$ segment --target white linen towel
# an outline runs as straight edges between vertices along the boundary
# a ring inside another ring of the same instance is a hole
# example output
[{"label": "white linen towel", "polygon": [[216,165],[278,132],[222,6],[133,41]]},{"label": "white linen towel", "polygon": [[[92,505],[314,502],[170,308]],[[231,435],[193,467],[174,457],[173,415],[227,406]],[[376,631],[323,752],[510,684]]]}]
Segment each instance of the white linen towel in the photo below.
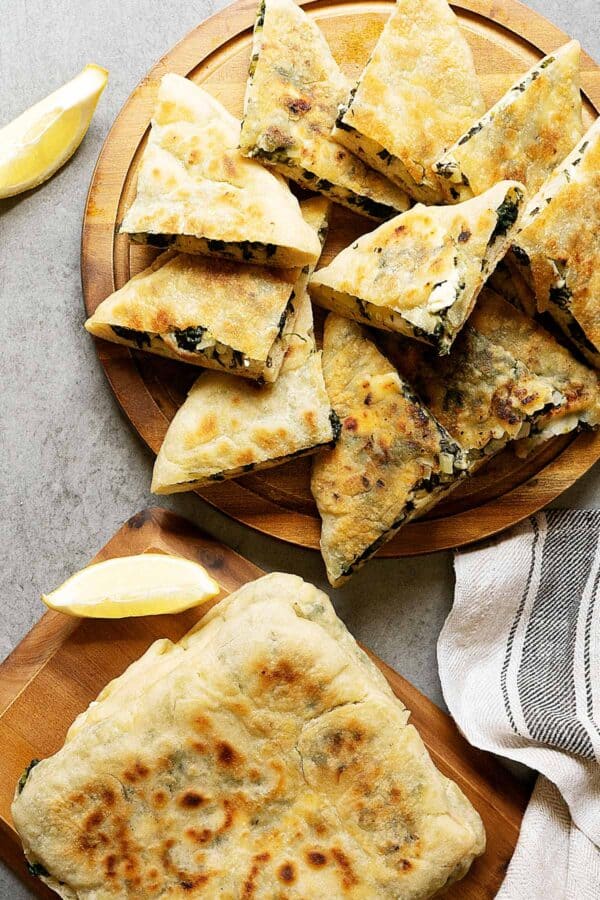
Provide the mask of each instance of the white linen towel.
[{"label": "white linen towel", "polygon": [[438,640],[438,661],[443,694],[451,714],[472,745],[521,762],[540,773],[522,825],[519,843],[497,898],[515,900],[600,900],[600,510],[552,510],[539,514],[495,540],[455,556],[456,586],[454,605]]}]

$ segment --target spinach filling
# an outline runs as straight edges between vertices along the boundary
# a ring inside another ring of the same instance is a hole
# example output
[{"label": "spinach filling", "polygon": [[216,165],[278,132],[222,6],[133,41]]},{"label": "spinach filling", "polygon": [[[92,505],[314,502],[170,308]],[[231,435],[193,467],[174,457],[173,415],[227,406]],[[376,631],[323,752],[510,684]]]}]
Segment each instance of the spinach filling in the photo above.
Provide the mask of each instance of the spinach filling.
[{"label": "spinach filling", "polygon": [[335,123],[335,127],[339,129],[344,131],[351,132],[355,130],[351,126],[347,124],[343,121],[343,117],[349,109],[343,106],[339,108],[339,113]]},{"label": "spinach filling", "polygon": [[244,366],[245,355],[241,351],[233,350],[232,353],[232,361],[230,364],[229,368],[240,368]]},{"label": "spinach filling", "polygon": [[329,420],[331,424],[333,435],[333,443],[337,443],[341,433],[342,429],[342,423],[335,410],[331,409],[329,416]]},{"label": "spinach filling", "polygon": [[[341,577],[346,577],[351,575],[356,569],[360,565],[376,553],[378,549],[388,541],[391,535],[405,523],[408,515],[415,510],[415,505],[413,501],[408,500],[399,518],[393,522],[391,526],[370,545],[345,569],[341,572]],[[440,486],[440,476],[436,473],[432,473],[429,478],[423,479],[415,484],[412,491],[413,495],[421,490],[431,493]]]},{"label": "spinach filling", "polygon": [[51,875],[46,868],[42,864],[38,862],[32,864],[28,861],[26,861],[27,870],[32,877],[39,878],[43,876],[48,877]]},{"label": "spinach filling", "polygon": [[199,352],[196,347],[202,340],[207,329],[201,326],[189,327],[185,329],[178,329],[173,332],[178,348],[188,352]]},{"label": "spinach filling", "polygon": [[27,781],[31,771],[40,761],[37,757],[31,760],[31,761],[25,769],[20,778],[18,782],[17,789],[17,793],[20,794],[23,790]]},{"label": "spinach filling", "polygon": [[280,146],[269,150],[258,147],[254,147],[249,155],[253,158],[263,159],[267,164],[278,163],[290,166],[291,162],[289,152],[289,148],[285,146]]},{"label": "spinach filling", "polygon": [[519,202],[516,202],[507,197],[496,210],[497,218],[497,222],[490,238],[489,245],[493,243],[500,237],[506,236],[508,232],[515,224],[518,218],[521,200],[523,195],[521,191],[516,191]]},{"label": "spinach filling", "polygon": [[386,204],[365,196],[349,196],[347,199],[348,204],[363,210],[368,215],[374,218],[384,220],[392,217],[398,214],[398,210]]},{"label": "spinach filling", "polygon": [[[446,162],[444,163],[439,163],[436,167],[437,174],[441,177],[449,179],[453,176],[457,168],[455,163],[451,162]],[[457,194],[458,197],[458,191]]]},{"label": "spinach filling", "polygon": [[471,138],[482,130],[484,126],[483,122],[479,122],[468,131],[458,142],[458,146],[463,145],[468,142]]},{"label": "spinach filling", "polygon": [[151,342],[150,336],[145,332],[121,326],[111,325],[111,329],[118,337],[136,344],[139,349],[143,349],[144,346],[150,346]]}]

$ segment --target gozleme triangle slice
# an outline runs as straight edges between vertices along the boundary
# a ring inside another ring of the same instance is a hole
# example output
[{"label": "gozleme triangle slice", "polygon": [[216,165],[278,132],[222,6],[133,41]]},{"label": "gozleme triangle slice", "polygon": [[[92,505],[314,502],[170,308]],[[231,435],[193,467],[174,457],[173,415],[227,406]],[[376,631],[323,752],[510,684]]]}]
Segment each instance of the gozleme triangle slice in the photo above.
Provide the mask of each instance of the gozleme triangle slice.
[{"label": "gozleme triangle slice", "polygon": [[79,716],[60,751],[29,768],[17,787],[11,813],[31,868],[64,898],[139,897],[253,898],[267,900],[293,890],[298,897],[396,900],[400,895],[427,898],[463,875],[485,848],[485,832],[479,815],[456,784],[438,771],[407,711],[378,670],[338,619],[328,596],[295,575],[272,574],[243,586],[209,611],[196,628],[177,643],[158,640]]},{"label": "gozleme triangle slice", "polygon": [[308,15],[292,0],[263,0],[257,14],[240,145],[243,154],[261,161],[307,188],[321,193],[361,214],[377,219],[385,219],[410,207],[410,201],[404,192],[332,139],[331,134],[339,105],[347,95],[349,84],[341,72],[322,33],[313,18]]},{"label": "gozleme triangle slice", "polygon": [[282,179],[252,160],[247,159],[239,152],[240,124],[215,98],[186,78],[168,73],[161,79],[148,141],[139,165],[136,196],[123,221],[121,229],[137,242],[194,253],[274,266],[295,267],[315,263],[320,253],[320,247],[313,230],[303,219],[298,202]]},{"label": "gozleme triangle slice", "polygon": [[427,207],[420,204],[360,238],[312,276],[308,288],[315,302],[333,311],[373,326],[401,333],[432,344],[440,354],[447,354],[471,311],[481,287],[510,246],[524,199],[523,187],[515,182],[502,182],[481,196],[454,206]]},{"label": "gozleme triangle slice", "polygon": [[207,372],[199,377],[171,423],[155,463],[151,490],[155,493],[162,494],[192,490],[212,481],[220,481],[259,469],[269,468],[316,451],[319,447],[334,442],[339,427],[331,408],[323,377],[320,352],[316,349],[313,332],[312,307],[306,292],[297,300],[297,313],[293,334],[287,334],[287,351],[276,383],[259,386],[224,373]]},{"label": "gozleme triangle slice", "polygon": [[321,548],[330,584],[340,586],[407,522],[433,505],[458,481],[466,468],[466,462],[459,447],[423,406],[387,359],[380,353],[359,324],[332,314],[326,320],[323,344],[323,366],[327,391],[341,426],[340,435],[334,448],[320,452],[314,463],[311,487],[322,521]]},{"label": "gozleme triangle slice", "polygon": [[494,343],[498,344],[520,361],[534,374],[547,380],[563,399],[560,405],[551,407],[533,423],[528,437],[518,442],[516,449],[518,455],[524,456],[552,437],[583,428],[596,428],[600,423],[600,380],[595,372],[576,360],[566,348],[560,345],[552,335],[536,321],[517,309],[492,290],[486,287],[482,292],[470,321],[471,326]]},{"label": "gozleme triangle slice", "polygon": [[526,207],[520,232],[516,235],[512,258],[535,295],[538,312],[550,314],[569,340],[589,363],[600,369],[600,118]]},{"label": "gozleme triangle slice", "polygon": [[553,170],[573,148],[580,138],[583,130],[579,64],[581,47],[577,41],[571,41],[535,65],[481,118],[442,155],[434,167],[449,202],[463,200],[483,192],[500,180],[514,179],[524,183],[530,195],[536,192]]},{"label": "gozleme triangle slice", "polygon": [[[102,302],[84,326],[94,336],[188,363],[259,381],[272,382],[277,378],[286,348],[286,335],[293,330],[297,300],[304,294],[309,268],[281,269],[178,253],[170,250],[159,256],[155,262]],[[318,244],[323,240],[328,202],[323,197],[303,201],[304,214]]]},{"label": "gozleme triangle slice", "polygon": [[340,110],[333,133],[335,139],[420,201],[429,203],[442,201],[443,195],[433,170],[433,164],[446,149],[484,113],[485,107],[470,48],[462,34],[457,18],[445,0],[398,0],[357,84]]},{"label": "gozleme triangle slice", "polygon": [[469,322],[458,337],[449,356],[441,358],[422,344],[405,340],[386,339],[383,344],[386,353],[423,402],[465,453],[470,473],[475,471],[512,441],[529,437],[538,422],[555,407],[560,407],[565,400],[550,379],[535,373],[507,347],[493,341]]}]

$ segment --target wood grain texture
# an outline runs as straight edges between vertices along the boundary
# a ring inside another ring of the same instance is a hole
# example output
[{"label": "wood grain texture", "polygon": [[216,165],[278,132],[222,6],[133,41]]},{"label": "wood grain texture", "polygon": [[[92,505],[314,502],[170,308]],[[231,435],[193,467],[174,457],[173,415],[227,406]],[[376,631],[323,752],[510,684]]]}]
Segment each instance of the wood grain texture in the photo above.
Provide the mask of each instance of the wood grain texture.
[{"label": "wood grain texture", "polygon": [[[96,167],[86,207],[82,245],[82,274],[86,311],[90,315],[107,295],[122,285],[153,258],[156,251],[129,243],[125,235],[116,235],[116,228],[134,195],[137,164],[145,142],[156,89],[162,75],[169,71],[189,76],[212,92],[234,115],[241,116],[256,0],[239,0],[192,31],[149,72],[125,104],[108,137]],[[446,502],[436,507],[425,520],[410,524],[378,552],[385,557],[407,556],[464,545],[501,531],[554,500],[600,458],[600,434],[558,438],[544,446],[527,461],[518,460],[510,447],[456,491]],[[543,55],[569,40],[563,32],[516,0],[461,0],[453,5],[473,50],[486,100],[491,105],[515,79]],[[270,470],[202,488],[198,494],[225,513],[255,529],[302,546],[319,548],[320,522],[309,488],[310,459],[304,459]],[[197,375],[195,368],[97,340],[98,355],[119,404],[146,444],[157,453],[170,421]],[[393,5],[387,0],[315,0],[302,4],[321,26],[341,67],[351,77],[358,76]],[[325,262],[359,235],[372,228],[372,223],[336,206],[324,255]],[[584,53],[582,63],[586,121],[590,123],[600,103],[600,67]]]},{"label": "wood grain texture", "polygon": [[[149,551],[163,551],[201,562],[222,587],[220,596],[203,607],[174,616],[162,616],[117,620],[90,620],[70,618],[55,612],[48,612],[0,667],[0,745],[3,751],[0,772],[0,857],[42,898],[56,897],[26,872],[19,842],[10,818],[10,805],[18,778],[31,758],[49,756],[62,746],[68,726],[110,680],[117,676],[159,636],[177,640],[220,599],[263,572],[230,549],[210,539],[184,519],[158,507],[142,511],[128,521],[97,555],[94,561]],[[412,712],[411,721],[418,729],[437,766],[462,787],[483,818],[488,838],[487,852],[474,865],[468,877],[443,895],[454,900],[482,900],[494,897],[514,849],[529,791],[492,756],[470,748],[450,718],[392,669],[370,653],[398,696]]]}]

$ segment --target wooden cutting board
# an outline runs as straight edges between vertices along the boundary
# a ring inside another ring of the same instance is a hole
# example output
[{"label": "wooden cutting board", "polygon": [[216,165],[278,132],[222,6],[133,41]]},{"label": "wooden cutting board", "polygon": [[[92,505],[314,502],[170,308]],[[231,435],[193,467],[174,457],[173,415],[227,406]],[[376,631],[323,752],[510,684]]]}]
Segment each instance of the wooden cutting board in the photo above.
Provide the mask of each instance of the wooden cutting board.
[{"label": "wooden cutting board", "polygon": [[[41,882],[28,876],[17,835],[12,826],[10,807],[16,783],[29,760],[49,756],[62,746],[66,732],[75,717],[94,699],[107,682],[120,674],[159,637],[180,638],[215,602],[264,572],[229,548],[209,538],[184,519],[158,507],[142,511],[129,520],[97,555],[94,561],[153,550],[176,554],[201,562],[222,587],[221,597],[201,608],[177,615],[118,620],[79,620],[48,611],[0,668],[0,856],[40,898],[56,897]],[[412,712],[411,722],[417,727],[437,766],[463,789],[483,818],[489,840],[485,855],[474,864],[468,877],[443,895],[454,900],[482,900],[495,896],[513,851],[529,791],[492,756],[471,748],[458,732],[452,720],[397,673],[371,654],[398,696]]]},{"label": "wooden cutting board", "polygon": [[[148,73],[120,112],[102,150],[91,186],[85,214],[82,243],[82,277],[87,314],[91,314],[105,297],[149,263],[156,251],[130,243],[117,227],[134,196],[137,165],[143,148],[159,79],[168,71],[186,75],[215,95],[233,114],[241,117],[254,18],[258,0],[240,0],[195,28]],[[555,439],[524,462],[508,449],[462,485],[424,520],[410,524],[379,551],[382,556],[406,556],[468,544],[504,529],[551,502],[600,458],[600,435],[586,434]],[[486,99],[490,105],[534,62],[569,39],[558,28],[516,0],[458,0],[453,5],[472,49]],[[234,518],[261,531],[306,547],[319,548],[320,522],[309,488],[310,459],[300,459],[280,467],[200,489],[201,496]],[[98,356],[118,401],[146,444],[157,453],[169,423],[198,372],[192,367],[98,340]],[[384,0],[313,0],[301,4],[320,25],[342,69],[352,78],[357,78],[393,6]],[[323,258],[325,262],[360,234],[372,229],[374,224],[336,205]],[[583,53],[582,68],[586,123],[590,122],[600,104],[600,67]]]}]

